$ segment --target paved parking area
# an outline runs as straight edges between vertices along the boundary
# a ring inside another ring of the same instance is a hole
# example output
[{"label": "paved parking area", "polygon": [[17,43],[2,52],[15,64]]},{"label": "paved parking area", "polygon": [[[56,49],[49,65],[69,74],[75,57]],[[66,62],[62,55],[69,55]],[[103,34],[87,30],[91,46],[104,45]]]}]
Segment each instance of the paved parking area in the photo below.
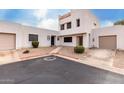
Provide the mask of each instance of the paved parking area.
[{"label": "paved parking area", "polygon": [[[112,84],[119,83],[124,83],[124,76],[119,74],[114,73],[104,70],[93,67],[79,63],[61,58],[60,57],[56,57],[56,60],[50,61],[44,61],[43,58],[38,58],[30,60],[14,63],[3,65],[0,66],[0,83],[14,83],[19,84],[17,83],[30,84],[28,83],[35,84],[89,84],[87,83],[93,84],[97,84],[102,83],[100,84],[108,83],[106,84],[114,83]],[[52,56],[50,57],[54,57],[56,56]]]}]

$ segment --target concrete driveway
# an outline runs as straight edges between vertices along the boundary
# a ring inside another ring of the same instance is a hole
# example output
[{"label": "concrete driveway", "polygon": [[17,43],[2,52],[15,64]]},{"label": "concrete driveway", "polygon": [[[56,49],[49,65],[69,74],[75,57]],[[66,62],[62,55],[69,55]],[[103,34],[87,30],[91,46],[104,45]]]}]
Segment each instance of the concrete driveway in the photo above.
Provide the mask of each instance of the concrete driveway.
[{"label": "concrete driveway", "polygon": [[16,50],[10,50],[6,51],[0,51],[0,65],[5,64],[11,63],[14,62],[20,61],[18,53],[17,54]]},{"label": "concrete driveway", "polygon": [[116,54],[114,58],[113,66],[119,68],[124,69],[124,51],[116,51]]},{"label": "concrete driveway", "polygon": [[[93,67],[79,63],[61,58],[57,57],[56,58],[56,59],[52,61],[46,61],[42,59],[44,58],[39,58],[25,61],[14,63],[3,65],[0,66],[0,83],[16,83],[16,84],[20,83],[29,84],[27,83],[36,84],[73,84],[85,84],[89,83],[91,84],[95,84],[102,83],[100,84],[106,83],[110,84],[111,83],[124,83],[124,76],[119,74],[114,73],[104,70]],[[54,57],[56,56],[52,56],[50,57]]]},{"label": "concrete driveway", "polygon": [[74,58],[75,59],[79,59],[83,61],[85,60],[86,61],[91,64],[102,65],[109,66],[113,66],[113,60],[115,55],[115,51],[114,50],[100,49],[85,49],[85,53],[81,54],[78,54],[74,53],[74,47],[62,47],[62,48],[58,53],[58,55],[62,55],[68,57]]},{"label": "concrete driveway", "polygon": [[111,60],[111,57],[112,59],[115,55],[115,51],[114,50],[100,49],[91,49],[88,51],[88,55],[91,57],[103,60],[107,61]]}]

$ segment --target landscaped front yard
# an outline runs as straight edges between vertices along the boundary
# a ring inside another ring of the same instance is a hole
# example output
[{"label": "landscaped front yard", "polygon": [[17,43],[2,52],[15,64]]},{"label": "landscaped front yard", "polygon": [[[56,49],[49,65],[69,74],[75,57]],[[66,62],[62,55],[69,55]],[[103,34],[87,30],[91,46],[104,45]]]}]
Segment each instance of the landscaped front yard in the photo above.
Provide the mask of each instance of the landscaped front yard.
[{"label": "landscaped front yard", "polygon": [[58,54],[63,55],[69,57],[71,57],[77,59],[81,59],[87,56],[87,53],[88,49],[85,49],[85,53],[80,54],[74,53],[74,47],[62,47],[60,51],[58,51]]}]

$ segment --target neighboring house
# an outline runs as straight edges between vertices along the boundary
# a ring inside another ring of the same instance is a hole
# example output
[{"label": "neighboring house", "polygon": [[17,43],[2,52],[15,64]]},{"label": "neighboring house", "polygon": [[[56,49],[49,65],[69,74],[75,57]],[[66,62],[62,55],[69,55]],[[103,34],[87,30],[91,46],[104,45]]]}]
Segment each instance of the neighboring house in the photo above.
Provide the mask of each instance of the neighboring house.
[{"label": "neighboring house", "polygon": [[123,44],[124,36],[124,26],[114,26],[110,27],[100,28],[100,24],[96,16],[91,13],[90,10],[86,9],[75,9],[70,12],[61,16],[59,16],[59,23],[60,29],[59,31],[55,31],[46,29],[37,28],[28,26],[24,26],[20,24],[14,23],[0,21],[0,50],[17,49],[21,48],[32,47],[31,42],[34,40],[39,41],[39,46],[42,47],[55,46],[53,45],[59,46],[57,45],[66,46],[73,46],[82,45],[86,48],[97,47],[97,48],[114,49],[120,49],[124,50],[124,42]]},{"label": "neighboring house", "polygon": [[1,20],[0,25],[0,50],[18,49],[21,48],[31,47],[31,41],[35,40],[38,41],[39,41],[39,46],[45,47],[53,45],[59,45],[57,44],[56,35],[60,34],[58,33],[60,32],[51,30],[46,29],[34,28],[35,27],[24,26],[19,24],[7,22],[2,22]]}]

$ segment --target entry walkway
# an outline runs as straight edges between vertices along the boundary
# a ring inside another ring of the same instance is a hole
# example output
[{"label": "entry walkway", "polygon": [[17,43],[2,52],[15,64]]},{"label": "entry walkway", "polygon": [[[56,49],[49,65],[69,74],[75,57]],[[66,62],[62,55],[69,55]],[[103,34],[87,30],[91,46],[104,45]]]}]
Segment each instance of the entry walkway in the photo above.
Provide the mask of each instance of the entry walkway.
[{"label": "entry walkway", "polygon": [[57,54],[62,48],[63,47],[58,47],[56,48],[49,53],[50,54]]}]

